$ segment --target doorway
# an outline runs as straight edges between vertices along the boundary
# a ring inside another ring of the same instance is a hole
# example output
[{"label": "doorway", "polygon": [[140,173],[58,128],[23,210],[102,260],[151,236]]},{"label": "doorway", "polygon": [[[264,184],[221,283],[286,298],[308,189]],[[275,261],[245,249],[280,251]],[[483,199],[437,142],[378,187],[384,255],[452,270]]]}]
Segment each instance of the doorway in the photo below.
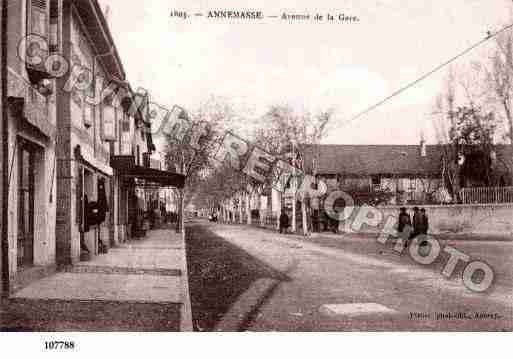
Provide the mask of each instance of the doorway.
[{"label": "doorway", "polygon": [[35,187],[34,169],[35,163],[34,159],[35,155],[35,147],[24,141],[20,141],[18,156],[18,225],[17,248],[17,264],[19,268],[26,268],[34,265],[34,211],[35,205],[34,201]]}]

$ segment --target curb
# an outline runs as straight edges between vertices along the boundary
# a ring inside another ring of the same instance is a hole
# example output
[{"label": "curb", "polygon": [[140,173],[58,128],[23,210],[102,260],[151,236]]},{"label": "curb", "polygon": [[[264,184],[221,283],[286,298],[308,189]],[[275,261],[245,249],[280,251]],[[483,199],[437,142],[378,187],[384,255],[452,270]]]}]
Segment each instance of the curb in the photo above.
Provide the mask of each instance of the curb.
[{"label": "curb", "polygon": [[192,318],[192,309],[190,296],[189,285],[189,280],[186,249],[185,232],[185,228],[181,232],[181,237],[183,249],[182,254],[183,252],[182,264],[183,262],[182,274],[181,278],[182,282],[182,293],[183,303],[181,311],[180,328],[180,332],[193,332],[194,330]]},{"label": "curb", "polygon": [[[429,233],[430,236],[442,241],[459,241],[500,242],[513,242],[513,234],[505,233],[451,233],[444,232],[440,233]],[[340,232],[336,234],[329,232],[319,232],[309,233],[309,235],[305,236],[299,233],[287,233],[286,236],[290,238],[302,239],[315,238],[322,238],[322,237],[334,239],[340,238],[346,235],[354,235],[359,236],[363,239],[373,239],[380,234],[378,231],[369,232]],[[251,228],[263,230],[269,232],[274,232],[278,234],[274,227],[262,226],[254,224],[249,225],[236,223],[220,223],[218,224],[242,226],[247,226]]]}]

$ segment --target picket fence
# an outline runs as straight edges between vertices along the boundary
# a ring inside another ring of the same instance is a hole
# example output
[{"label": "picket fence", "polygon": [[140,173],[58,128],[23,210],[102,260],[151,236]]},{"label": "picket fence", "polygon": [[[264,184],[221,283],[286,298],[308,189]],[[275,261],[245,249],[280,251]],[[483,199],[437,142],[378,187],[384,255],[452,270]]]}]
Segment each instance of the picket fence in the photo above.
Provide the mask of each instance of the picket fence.
[{"label": "picket fence", "polygon": [[508,187],[480,187],[464,188],[460,190],[460,197],[462,200],[463,204],[476,204],[499,203],[513,203],[513,186]]}]

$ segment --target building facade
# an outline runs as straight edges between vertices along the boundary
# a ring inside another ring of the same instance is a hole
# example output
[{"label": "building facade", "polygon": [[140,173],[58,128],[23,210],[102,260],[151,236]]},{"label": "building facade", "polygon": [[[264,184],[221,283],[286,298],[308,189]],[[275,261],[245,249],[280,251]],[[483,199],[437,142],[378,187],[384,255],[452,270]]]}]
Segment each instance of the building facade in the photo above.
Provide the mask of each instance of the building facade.
[{"label": "building facade", "polygon": [[[54,90],[56,81],[35,67],[28,64],[20,57],[20,47],[27,35],[31,33],[49,39],[54,12],[50,13],[50,2],[43,2],[42,9],[37,2],[9,0],[7,4],[7,49],[5,69],[7,90],[5,102],[7,119],[3,139],[7,141],[7,148],[3,156],[7,171],[7,179],[3,189],[8,204],[6,216],[7,252],[8,269],[9,291],[23,285],[27,281],[45,274],[54,270],[56,261],[55,222],[57,197],[56,196],[56,175],[57,159],[56,152],[57,130],[57,95]],[[53,11],[58,2],[52,1]]]},{"label": "building facade", "polygon": [[109,123],[116,127],[117,105],[115,96],[107,97],[97,104],[86,101],[86,97],[95,97],[102,89],[94,85],[101,77],[106,86],[113,77],[124,81],[125,74],[103,14],[96,1],[63,1],[59,9],[62,21],[57,37],[61,39],[62,56],[69,60],[72,73],[74,66],[82,66],[90,70],[95,80],[88,88],[68,85],[69,77],[59,78],[57,86],[58,157],[57,172],[57,195],[58,203],[56,223],[57,255],[59,265],[70,265],[105,251],[116,241],[116,233],[111,213],[115,213],[116,201],[112,201],[111,193],[115,188],[114,172],[110,164],[110,159],[113,139],[106,138],[105,124]]},{"label": "building facade", "polygon": [[[56,270],[107,252],[109,248],[140,234],[148,200],[158,194],[158,186],[183,186],[185,177],[151,167],[150,158],[155,149],[152,138],[148,96],[134,94],[125,79],[125,73],[106,20],[97,0],[3,0],[1,8],[6,22],[2,24],[1,71],[0,75],[2,115],[0,120],[2,174],[0,183],[2,216],[0,223],[2,234],[0,263],[2,270],[2,295],[7,296],[13,291]],[[62,69],[49,59],[64,58],[66,65],[62,74],[56,75]],[[113,80],[115,89],[108,91]]]}]

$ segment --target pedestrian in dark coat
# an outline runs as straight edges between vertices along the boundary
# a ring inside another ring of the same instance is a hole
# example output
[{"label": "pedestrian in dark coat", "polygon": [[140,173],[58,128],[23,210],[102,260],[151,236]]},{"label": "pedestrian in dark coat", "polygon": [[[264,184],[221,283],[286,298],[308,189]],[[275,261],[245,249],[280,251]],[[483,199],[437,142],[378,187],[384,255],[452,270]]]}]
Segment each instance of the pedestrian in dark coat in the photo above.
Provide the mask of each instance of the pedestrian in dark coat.
[{"label": "pedestrian in dark coat", "polygon": [[420,210],[421,216],[421,223],[420,234],[422,234],[427,235],[429,227],[428,216],[427,216],[425,208],[421,208]]},{"label": "pedestrian in dark coat", "polygon": [[403,232],[404,229],[406,225],[412,226],[411,225],[411,220],[410,215],[406,212],[406,208],[401,206],[398,221],[398,232]]},{"label": "pedestrian in dark coat", "polygon": [[[428,216],[426,215],[426,211],[423,207],[420,211],[420,222],[419,235],[423,236],[427,236],[428,230],[429,229]],[[421,241],[420,246],[425,246],[429,243],[428,242],[425,237],[420,239],[423,241]]]},{"label": "pedestrian in dark coat", "polygon": [[285,211],[285,209],[282,209],[279,219],[279,233],[286,233],[289,226],[289,219]]},{"label": "pedestrian in dark coat", "polygon": [[414,239],[417,235],[421,234],[423,223],[422,216],[420,211],[418,207],[414,207],[413,210],[414,211],[413,218],[413,232],[410,239]]}]

